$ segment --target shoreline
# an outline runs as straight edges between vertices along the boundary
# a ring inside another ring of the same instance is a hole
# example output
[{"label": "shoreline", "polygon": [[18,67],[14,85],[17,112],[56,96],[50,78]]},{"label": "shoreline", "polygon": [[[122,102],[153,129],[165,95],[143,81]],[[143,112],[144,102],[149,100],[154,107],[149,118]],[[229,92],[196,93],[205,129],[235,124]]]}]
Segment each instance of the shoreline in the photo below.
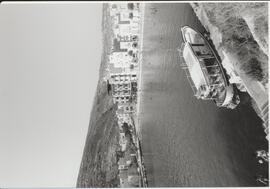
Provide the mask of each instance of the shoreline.
[{"label": "shoreline", "polygon": [[242,81],[242,85],[243,85],[247,92],[254,101],[257,107],[252,106],[252,107],[260,118],[261,118],[264,123],[264,130],[266,134],[266,138],[268,141],[268,93],[267,88],[268,84],[267,83],[265,87],[261,82],[251,78],[241,70],[240,69],[235,67],[238,63],[238,62],[242,63],[240,60],[225,49],[224,45],[222,45],[222,38],[224,34],[219,30],[219,28],[211,23],[210,19],[207,14],[205,9],[201,6],[197,4],[193,3],[190,3],[190,4],[196,15],[199,19],[202,24],[210,34],[209,38],[211,38],[216,49],[223,62],[225,55],[228,59],[227,63],[231,66],[229,67],[234,67],[234,71],[238,74]]},{"label": "shoreline", "polygon": [[140,32],[141,40],[140,38],[141,43],[140,44],[139,57],[138,76],[139,74],[138,84],[138,88],[137,97],[138,97],[137,101],[136,116],[136,120],[135,124],[137,125],[136,129],[137,129],[139,139],[142,141],[141,130],[139,124],[140,126],[140,115],[139,117],[140,111],[141,99],[142,81],[142,69],[143,51],[143,45],[144,33],[143,35],[144,27],[144,22],[145,4],[143,3],[141,3],[142,8],[141,17],[142,20],[141,25]]},{"label": "shoreline", "polygon": [[257,173],[256,160],[251,157],[254,149],[266,149],[264,134],[261,128],[261,122],[251,107],[246,105],[243,100],[241,104],[236,110],[230,110],[216,107],[212,102],[199,101],[191,95],[191,89],[183,72],[179,65],[179,55],[176,50],[180,46],[182,39],[179,33],[179,29],[181,25],[188,25],[201,32],[205,31],[189,4],[147,4],[145,12],[144,39],[144,48],[142,72],[142,87],[140,123],[143,136],[142,152],[147,171],[148,187],[177,186],[193,187],[200,186],[253,186],[257,185],[256,180],[251,177]]},{"label": "shoreline", "polygon": [[135,117],[136,117],[135,122],[135,126],[137,138],[136,144],[138,149],[137,151],[138,155],[138,162],[141,176],[142,186],[140,187],[147,187],[147,183],[146,170],[143,164],[143,155],[141,152],[141,148],[142,138],[140,126],[140,120],[139,116],[140,112],[141,96],[142,76],[142,69],[143,49],[143,40],[144,22],[145,4],[143,3],[140,4],[141,8],[141,12],[140,17],[141,17],[140,34],[139,53],[139,57],[138,76],[139,74],[138,81],[137,100],[136,108],[136,112]]}]

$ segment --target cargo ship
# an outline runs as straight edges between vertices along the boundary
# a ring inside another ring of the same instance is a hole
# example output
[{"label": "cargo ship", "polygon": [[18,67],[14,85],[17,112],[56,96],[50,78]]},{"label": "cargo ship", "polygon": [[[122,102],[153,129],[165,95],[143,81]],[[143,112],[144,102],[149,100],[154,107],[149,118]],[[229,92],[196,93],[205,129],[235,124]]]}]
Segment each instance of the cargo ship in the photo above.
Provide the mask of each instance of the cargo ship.
[{"label": "cargo ship", "polygon": [[185,26],[181,28],[183,40],[179,53],[181,58],[181,65],[186,75],[195,97],[199,99],[206,100],[210,100],[214,102],[218,107],[224,107],[228,108],[233,109],[238,105],[240,101],[239,96],[235,87],[231,84],[229,82],[221,63],[220,64],[219,58],[213,49],[208,41],[209,37],[198,32],[189,26]]}]

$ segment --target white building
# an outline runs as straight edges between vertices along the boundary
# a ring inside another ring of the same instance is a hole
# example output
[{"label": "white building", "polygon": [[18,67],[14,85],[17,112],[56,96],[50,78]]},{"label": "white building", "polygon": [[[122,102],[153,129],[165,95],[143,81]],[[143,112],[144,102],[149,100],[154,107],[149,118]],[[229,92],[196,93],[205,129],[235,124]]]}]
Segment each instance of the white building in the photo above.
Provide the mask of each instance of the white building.
[{"label": "white building", "polygon": [[128,6],[127,3],[117,3],[118,9],[120,11],[127,11],[128,10]]},{"label": "white building", "polygon": [[125,134],[120,132],[120,135],[119,144],[121,148],[121,150],[122,152],[126,150],[127,145],[127,141],[125,135]]},{"label": "white building", "polygon": [[130,11],[124,11],[120,12],[119,16],[118,19],[119,17],[119,22],[126,22],[124,21],[130,22],[131,21],[130,16]]},{"label": "white building", "polygon": [[115,16],[115,15],[118,11],[117,4],[111,4],[110,2],[109,6],[110,16]]},{"label": "white building", "polygon": [[130,35],[131,33],[130,28],[130,24],[119,24],[119,35],[122,36]]},{"label": "white building", "polygon": [[129,114],[125,113],[117,113],[118,121],[118,125],[121,125],[122,127],[123,123],[126,123],[130,125],[132,124],[131,118]]},{"label": "white building", "polygon": [[[132,61],[132,57],[127,54],[127,52],[113,52],[109,57],[109,63],[113,64],[115,66],[113,67],[120,68],[126,68],[130,67],[131,61]],[[120,44],[120,48],[122,48],[121,45],[121,41]]]},{"label": "white building", "polygon": [[110,77],[109,81],[111,85],[112,89],[113,102],[116,103],[118,103],[118,109],[123,113],[130,113],[135,111],[135,105],[131,102],[133,101],[135,92],[134,91],[134,87],[136,87],[137,83],[137,74],[135,73],[121,73],[117,74],[110,74]]},{"label": "white building", "polygon": [[[123,49],[131,49],[132,47],[132,43],[134,42],[126,41],[121,41],[120,44],[120,48]],[[130,59],[130,61],[131,61],[131,60]]]},{"label": "white building", "polygon": [[117,25],[119,26],[119,34],[120,36],[133,35],[138,35],[139,33],[139,24],[137,23],[131,23],[129,24],[121,24]]},{"label": "white building", "polygon": [[135,72],[131,72],[129,73],[124,73],[114,74],[110,74],[110,81],[112,84],[121,83],[121,84],[124,83],[134,82],[137,81],[137,74]]},{"label": "white building", "polygon": [[122,104],[118,105],[118,109],[121,111],[125,112],[126,113],[132,113],[136,112],[136,104],[134,103],[130,103],[128,104]]}]

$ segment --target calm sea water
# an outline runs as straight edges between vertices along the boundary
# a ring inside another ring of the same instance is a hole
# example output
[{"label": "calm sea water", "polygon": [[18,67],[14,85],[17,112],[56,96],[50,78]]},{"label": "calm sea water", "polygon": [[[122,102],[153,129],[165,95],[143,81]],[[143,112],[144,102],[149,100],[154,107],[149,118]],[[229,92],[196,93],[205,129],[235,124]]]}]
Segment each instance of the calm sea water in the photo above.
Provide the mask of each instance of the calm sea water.
[{"label": "calm sea water", "polygon": [[180,27],[184,25],[188,25],[193,27],[200,31],[204,30],[191,8],[188,4],[146,4],[144,32],[144,41],[143,76],[141,111],[142,147],[143,154],[148,176],[149,186],[256,186],[255,175],[264,172],[269,169],[267,167],[259,168],[256,162],[255,158],[252,154],[255,150],[268,148],[262,128],[260,119],[256,115],[256,114],[245,101],[242,95],[242,103],[237,109],[233,110],[218,108],[211,102],[197,100],[193,95],[190,87],[184,74],[179,65],[180,59],[176,50],[181,45],[182,41],[180,33]]}]

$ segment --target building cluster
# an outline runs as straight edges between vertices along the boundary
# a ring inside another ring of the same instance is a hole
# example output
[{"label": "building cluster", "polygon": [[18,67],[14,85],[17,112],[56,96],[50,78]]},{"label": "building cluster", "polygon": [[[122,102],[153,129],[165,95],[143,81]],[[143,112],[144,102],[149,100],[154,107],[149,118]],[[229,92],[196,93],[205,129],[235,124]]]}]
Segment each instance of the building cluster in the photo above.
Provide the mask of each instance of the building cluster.
[{"label": "building cluster", "polygon": [[123,123],[120,130],[120,138],[119,142],[121,147],[118,158],[119,156],[118,166],[120,182],[120,187],[138,187],[142,186],[142,178],[140,173],[141,173],[139,164],[140,162],[140,158],[138,152],[138,147],[136,144],[137,140],[134,126],[133,124]]},{"label": "building cluster", "polygon": [[138,60],[139,52],[139,44],[140,22],[140,7],[139,3],[113,3],[109,5],[110,11],[110,15],[112,19],[113,25],[112,23],[113,30],[112,47],[111,52],[109,56],[109,70],[110,74],[109,83],[111,87],[111,91],[113,98],[114,103],[118,103],[118,112],[123,118],[123,114],[126,114],[126,118],[127,117],[136,111],[137,87],[139,59]]},{"label": "building cluster", "polygon": [[109,6],[110,15],[112,20],[112,27],[113,32],[111,53],[108,57],[108,63],[109,73],[108,80],[109,92],[118,108],[116,113],[118,118],[118,124],[120,132],[119,135],[120,140],[119,141],[120,149],[118,152],[118,166],[120,182],[120,187],[139,187],[143,186],[142,181],[143,179],[141,173],[141,159],[139,151],[139,144],[134,122],[134,118],[137,112],[136,108],[137,100],[137,92],[139,68],[139,55],[141,22],[140,5],[139,3],[111,3]]}]

